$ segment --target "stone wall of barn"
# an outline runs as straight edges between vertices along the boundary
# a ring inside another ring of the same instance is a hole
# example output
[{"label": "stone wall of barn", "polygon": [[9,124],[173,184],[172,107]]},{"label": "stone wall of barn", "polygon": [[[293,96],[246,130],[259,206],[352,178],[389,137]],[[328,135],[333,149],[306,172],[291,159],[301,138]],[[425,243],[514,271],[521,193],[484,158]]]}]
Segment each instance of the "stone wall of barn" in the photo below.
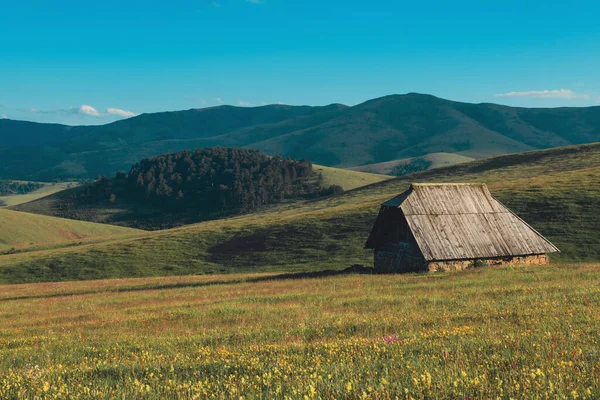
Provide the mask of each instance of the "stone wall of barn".
[{"label": "stone wall of barn", "polygon": [[476,267],[506,265],[541,265],[548,264],[549,260],[548,256],[544,254],[538,255],[507,257],[502,257],[472,260],[437,261],[431,262],[426,262],[423,258],[415,257],[403,257],[398,260],[398,253],[394,251],[376,250],[374,256],[374,271],[380,273],[394,273],[426,271],[430,272],[445,271],[459,271]]},{"label": "stone wall of barn", "polygon": [[398,251],[382,250],[376,250],[374,254],[374,271],[380,273],[397,273],[423,271],[427,269],[427,263],[421,256],[410,254],[406,254],[403,256],[398,257]]},{"label": "stone wall of barn", "polygon": [[427,263],[426,269],[430,272],[443,271],[458,271],[474,267],[500,265],[543,265],[549,263],[549,257],[544,254],[539,255],[522,256],[508,257],[502,257],[485,259],[469,260],[445,261],[436,261]]}]

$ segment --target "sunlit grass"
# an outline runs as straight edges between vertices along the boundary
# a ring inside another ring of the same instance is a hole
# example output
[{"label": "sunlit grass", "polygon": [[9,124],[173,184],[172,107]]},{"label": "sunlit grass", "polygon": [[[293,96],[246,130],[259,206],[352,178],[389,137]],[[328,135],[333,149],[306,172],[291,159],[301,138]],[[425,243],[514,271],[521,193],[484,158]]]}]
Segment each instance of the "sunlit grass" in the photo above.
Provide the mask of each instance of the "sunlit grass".
[{"label": "sunlit grass", "polygon": [[323,180],[325,188],[331,185],[340,185],[345,191],[356,189],[356,188],[391,179],[391,176],[379,174],[329,167],[317,165],[314,165],[313,168],[316,173],[322,173],[324,180]]},{"label": "sunlit grass", "polygon": [[66,189],[77,185],[77,183],[71,182],[62,182],[60,183],[45,183],[44,182],[45,186],[41,188],[26,194],[15,195],[5,196],[0,196],[0,204],[4,204],[7,206],[13,206],[36,200],[41,198],[47,196],[57,193]]},{"label": "sunlit grass", "polygon": [[128,235],[135,235],[143,231],[117,226],[65,219],[20,212],[0,208],[0,255],[10,252],[28,251],[46,247],[72,246],[74,244],[85,243],[92,241],[122,238]]},{"label": "sunlit grass", "polygon": [[239,398],[396,398],[598,398],[600,394],[600,314],[600,265],[482,268],[462,273],[394,276],[349,275],[307,279],[276,279],[266,274],[137,279],[133,280],[16,285],[0,287],[0,398]]}]

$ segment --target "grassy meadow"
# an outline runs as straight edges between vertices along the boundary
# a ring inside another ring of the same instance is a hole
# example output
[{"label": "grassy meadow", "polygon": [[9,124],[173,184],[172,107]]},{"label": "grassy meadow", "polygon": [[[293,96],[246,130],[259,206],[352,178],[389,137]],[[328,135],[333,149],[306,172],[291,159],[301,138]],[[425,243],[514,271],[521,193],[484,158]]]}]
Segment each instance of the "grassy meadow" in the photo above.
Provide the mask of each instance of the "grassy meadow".
[{"label": "grassy meadow", "polygon": [[552,255],[556,262],[589,262],[600,260],[600,212],[600,145],[595,144],[504,156],[427,171],[399,179],[388,180],[350,191],[338,196],[277,206],[261,212],[220,220],[210,221],[163,231],[137,233],[128,237],[114,238],[73,246],[61,246],[0,256],[0,283],[14,283],[155,276],[294,271],[310,271],[330,269],[343,269],[356,263],[372,266],[372,252],[363,250],[364,243],[378,212],[380,203],[407,189],[411,182],[486,182],[494,196],[513,210],[561,249],[563,253]]},{"label": "grassy meadow", "polygon": [[[89,398],[213,398],[458,399],[600,399],[600,263],[600,145],[596,144],[505,156],[427,171],[404,178],[380,181],[337,196],[274,206],[264,211],[161,231],[147,232],[0,209],[0,242],[15,247],[18,237],[29,244],[0,253],[0,282],[12,284],[0,286],[0,398],[20,399]],[[460,273],[388,275],[350,274],[339,271],[355,263],[372,265],[372,252],[362,249],[381,202],[407,189],[412,182],[486,182],[494,195],[562,249],[551,265],[472,268]],[[91,235],[82,239],[69,236],[81,226]],[[358,176],[337,173],[338,183]]]},{"label": "grassy meadow", "polygon": [[445,273],[384,276],[351,274],[307,278],[302,275],[247,274],[12,285],[0,287],[0,398],[103,398],[218,398],[256,398],[417,399],[436,398],[459,399],[533,398],[589,399],[600,398],[600,264],[476,268],[460,273]]},{"label": "grassy meadow", "polygon": [[113,239],[142,232],[139,230],[111,225],[100,224],[32,214],[4,209],[0,209],[0,255],[9,252],[15,252],[48,247],[77,245],[82,244],[92,239],[98,240],[109,238]]},{"label": "grassy meadow", "polygon": [[374,173],[365,172],[343,169],[329,167],[317,165],[313,165],[314,171],[323,175],[324,186],[328,187],[332,185],[339,185],[346,191],[352,190],[357,188],[384,181],[392,178],[391,176]]}]

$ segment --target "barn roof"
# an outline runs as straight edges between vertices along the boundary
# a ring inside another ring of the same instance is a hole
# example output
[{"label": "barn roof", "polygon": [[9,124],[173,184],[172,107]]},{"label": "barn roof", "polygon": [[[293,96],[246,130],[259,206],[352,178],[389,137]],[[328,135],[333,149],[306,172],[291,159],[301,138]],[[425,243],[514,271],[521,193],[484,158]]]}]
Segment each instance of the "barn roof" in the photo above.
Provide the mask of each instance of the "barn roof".
[{"label": "barn roof", "polygon": [[486,185],[481,183],[467,184],[412,184],[409,190],[383,204],[384,207],[395,207],[400,208],[423,255],[427,261],[485,258],[507,256],[520,256],[556,252],[560,250],[498,201],[492,197]]}]

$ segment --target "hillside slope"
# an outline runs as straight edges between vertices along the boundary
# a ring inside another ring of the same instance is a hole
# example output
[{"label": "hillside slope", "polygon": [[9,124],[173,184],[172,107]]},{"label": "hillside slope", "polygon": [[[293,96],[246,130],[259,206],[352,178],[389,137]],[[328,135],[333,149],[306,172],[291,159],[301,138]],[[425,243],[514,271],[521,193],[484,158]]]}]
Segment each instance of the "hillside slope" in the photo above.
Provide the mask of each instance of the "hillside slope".
[{"label": "hillside slope", "polygon": [[32,246],[39,247],[66,245],[77,243],[91,239],[98,239],[108,237],[112,238],[116,235],[129,235],[143,232],[135,229],[58,218],[13,211],[5,209],[0,209],[0,252],[10,249],[21,250]]},{"label": "hillside slope", "polygon": [[[198,207],[185,210],[176,210],[168,208],[162,208],[147,201],[137,201],[122,195],[122,189],[117,185],[111,190],[100,193],[100,198],[85,194],[86,187],[77,187],[25,203],[9,207],[14,210],[32,213],[99,223],[107,223],[151,230],[164,229],[189,224],[203,220],[222,218],[228,213],[224,209],[212,216],[202,217],[202,210]],[[390,176],[374,174],[314,165],[312,169],[315,177],[320,173],[323,178],[323,188],[327,188],[333,185],[341,186],[344,190],[349,190],[390,179]],[[111,192],[116,193],[116,200],[111,202],[107,199]],[[290,202],[294,198],[288,198],[281,201]],[[316,178],[311,178],[312,185]],[[194,207],[200,203],[194,202]],[[232,211],[229,215],[237,213]]]},{"label": "hillside slope", "polygon": [[36,190],[26,194],[22,194],[6,196],[0,196],[0,208],[4,203],[8,207],[26,203],[54,194],[73,187],[78,186],[78,183],[70,182],[62,182],[60,183],[43,183],[44,186]]},{"label": "hillside slope", "polygon": [[308,159],[317,164],[338,167],[352,167],[420,156],[432,153],[451,153],[476,158],[568,145],[600,141],[600,107],[541,109],[516,108],[491,104],[474,104],[454,102],[427,95],[411,94],[381,97],[352,107],[335,104],[323,107],[273,105],[251,108],[224,106],[204,109],[142,115],[102,126],[78,127],[69,130],[65,127],[6,120],[0,125],[0,138],[53,136],[38,132],[59,129],[58,140],[53,142],[24,146],[22,141],[7,140],[0,148],[0,159],[5,160],[0,167],[0,178],[51,180],[57,177],[95,177],[100,174],[114,174],[118,169],[127,170],[140,159],[186,149],[214,146],[249,147],[264,150],[267,154],[289,156],[295,159]]},{"label": "hillside slope", "polygon": [[334,197],[279,206],[268,211],[145,234],[141,237],[108,241],[101,244],[0,256],[0,282],[23,282],[122,277],[270,271],[311,271],[327,269],[343,269],[355,263],[372,265],[372,253],[363,247],[382,202],[407,189],[411,182],[486,182],[494,196],[518,214],[563,251],[553,256],[555,260],[587,261],[600,259],[600,180],[600,143],[497,157],[424,172],[363,187]]},{"label": "hillside slope", "polygon": [[2,118],[0,121],[0,149],[9,149],[34,144],[39,145],[43,145],[70,140],[81,132],[85,131],[88,127],[74,127],[58,124],[50,124],[13,120]]},{"label": "hillside slope", "polygon": [[363,166],[349,168],[352,170],[377,174],[394,175],[394,171],[399,165],[408,164],[415,160],[424,160],[430,163],[427,169],[431,169],[449,166],[474,160],[474,158],[469,157],[453,153],[432,153],[422,156],[384,162],[380,163],[363,165]]},{"label": "hillside slope", "polygon": [[391,177],[387,175],[344,169],[335,168],[317,165],[313,165],[313,169],[318,173],[323,174],[324,186],[327,187],[331,185],[339,185],[346,191],[352,190],[361,187],[391,179]]}]

